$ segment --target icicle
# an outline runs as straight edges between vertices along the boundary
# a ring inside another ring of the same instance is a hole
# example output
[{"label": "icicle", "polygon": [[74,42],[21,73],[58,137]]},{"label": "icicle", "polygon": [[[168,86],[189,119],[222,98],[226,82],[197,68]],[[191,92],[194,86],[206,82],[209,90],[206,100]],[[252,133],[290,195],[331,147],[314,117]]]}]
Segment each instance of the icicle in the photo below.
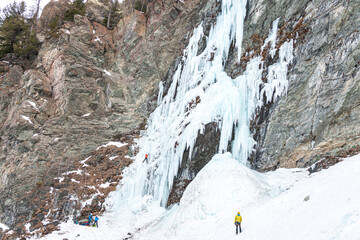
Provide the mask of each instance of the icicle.
[{"label": "icicle", "polygon": [[164,89],[163,84],[160,80],[159,85],[159,92],[157,101],[157,105],[159,105],[160,104],[163,97],[163,91]]},{"label": "icicle", "polygon": [[[217,122],[221,133],[219,147],[219,152],[227,151],[229,142],[235,131],[235,137],[232,143],[232,153],[234,158],[245,163],[255,143],[249,131],[250,121],[258,108],[263,104],[262,97],[264,93],[268,101],[272,98],[273,92],[276,91],[274,98],[280,97],[287,89],[287,82],[286,77],[288,64],[292,61],[292,41],[283,45],[279,51],[280,61],[269,67],[269,76],[268,83],[264,84],[262,80],[263,64],[260,57],[255,57],[251,59],[244,74],[234,79],[228,76],[224,70],[231,44],[235,43],[238,51],[238,61],[240,60],[243,31],[243,23],[246,11],[246,0],[222,0],[222,10],[218,17],[215,25],[211,28],[205,49],[198,56],[199,42],[204,36],[202,23],[195,29],[183,56],[182,61],[178,66],[167,94],[163,97],[163,86],[160,82],[159,89],[158,106],[150,116],[147,125],[147,130],[142,135],[138,142],[140,149],[135,161],[127,170],[116,194],[118,200],[113,207],[122,214],[118,214],[127,221],[131,218],[136,218],[136,213],[149,211],[160,206],[165,206],[175,177],[182,162],[184,151],[188,150],[191,156],[199,132],[203,132],[205,124]],[[275,48],[277,27],[279,19],[274,22],[270,36],[265,44],[271,42],[271,48],[276,52]],[[149,164],[142,163],[145,154],[149,154]],[[262,86],[262,93],[258,92]]]},{"label": "icicle", "polygon": [[273,22],[272,29],[269,33],[269,35],[267,39],[266,39],[264,44],[261,48],[261,51],[263,51],[265,47],[266,47],[268,43],[271,43],[270,50],[270,54],[273,59],[274,57],[276,52],[275,45],[276,47],[276,42],[277,32],[279,20],[281,18],[278,18]]}]

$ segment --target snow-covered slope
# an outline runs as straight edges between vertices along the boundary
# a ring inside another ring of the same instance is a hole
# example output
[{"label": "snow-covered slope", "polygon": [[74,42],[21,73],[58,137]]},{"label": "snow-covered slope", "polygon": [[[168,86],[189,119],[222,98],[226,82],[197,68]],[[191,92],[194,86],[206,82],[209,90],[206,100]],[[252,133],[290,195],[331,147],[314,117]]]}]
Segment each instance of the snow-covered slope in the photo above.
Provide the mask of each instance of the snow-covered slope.
[{"label": "snow-covered slope", "polygon": [[[147,240],[158,239],[174,240],[197,239],[217,239],[269,240],[274,239],[279,240],[298,239],[317,240],[342,239],[353,240],[360,239],[360,174],[360,155],[349,158],[328,169],[311,175],[304,169],[279,169],[273,172],[259,173],[249,169],[245,166],[232,158],[230,153],[216,155],[200,172],[186,190],[180,204],[163,213],[161,217],[150,225],[142,226],[135,233],[131,239]],[[60,232],[56,232],[44,238],[49,240],[56,239],[124,239],[129,231],[133,233],[129,228],[112,220],[111,213],[100,218],[99,228],[85,227],[76,225],[70,222],[62,224]],[[235,235],[234,217],[239,210],[243,218],[242,228],[243,232],[239,235]]]}]

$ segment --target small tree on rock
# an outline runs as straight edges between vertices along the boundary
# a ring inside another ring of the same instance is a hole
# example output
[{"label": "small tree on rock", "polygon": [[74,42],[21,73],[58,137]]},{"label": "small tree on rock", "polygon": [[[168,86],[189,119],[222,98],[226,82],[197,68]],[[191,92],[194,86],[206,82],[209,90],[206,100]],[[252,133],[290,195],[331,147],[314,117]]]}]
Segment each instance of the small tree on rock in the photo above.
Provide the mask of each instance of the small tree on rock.
[{"label": "small tree on rock", "polygon": [[83,0],[75,0],[70,6],[70,8],[65,12],[65,16],[64,20],[71,21],[75,20],[74,19],[74,16],[77,14],[84,16],[85,14],[85,2],[84,4]]},{"label": "small tree on rock", "polygon": [[119,12],[120,8],[120,4],[118,0],[116,0],[113,2],[110,0],[110,8],[108,16],[106,16],[103,22],[103,26],[104,25],[109,29],[110,29],[114,28],[123,17],[121,13]]},{"label": "small tree on rock", "polygon": [[50,20],[48,27],[47,37],[50,38],[55,38],[59,36],[59,24],[60,26],[59,16],[56,16]]},{"label": "small tree on rock", "polygon": [[31,25],[24,15],[26,8],[24,1],[19,3],[14,2],[9,5],[3,9],[4,19],[1,19],[0,34],[0,59],[7,55],[5,54],[11,53],[15,53],[18,57],[31,59],[35,55],[37,55],[40,45],[40,44],[36,37],[35,33],[31,31]]}]

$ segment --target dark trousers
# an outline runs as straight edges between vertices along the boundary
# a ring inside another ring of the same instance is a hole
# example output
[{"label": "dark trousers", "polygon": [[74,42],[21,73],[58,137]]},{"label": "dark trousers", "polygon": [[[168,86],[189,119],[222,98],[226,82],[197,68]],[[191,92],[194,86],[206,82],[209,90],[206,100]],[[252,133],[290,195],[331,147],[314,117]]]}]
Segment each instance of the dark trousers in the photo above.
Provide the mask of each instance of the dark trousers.
[{"label": "dark trousers", "polygon": [[238,223],[237,221],[236,226],[236,234],[238,234],[238,227],[241,234],[241,223]]},{"label": "dark trousers", "polygon": [[96,225],[97,228],[98,226],[98,221],[95,221],[94,223],[94,227]]}]

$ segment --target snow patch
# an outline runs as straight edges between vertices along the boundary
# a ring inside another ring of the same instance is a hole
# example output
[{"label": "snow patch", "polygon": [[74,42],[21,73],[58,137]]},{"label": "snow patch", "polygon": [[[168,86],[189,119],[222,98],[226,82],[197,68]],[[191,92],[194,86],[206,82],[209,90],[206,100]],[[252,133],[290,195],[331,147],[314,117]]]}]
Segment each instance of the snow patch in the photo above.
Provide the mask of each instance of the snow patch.
[{"label": "snow patch", "polygon": [[82,117],[86,117],[91,115],[91,113],[87,113],[83,115],[82,116]]},{"label": "snow patch", "polygon": [[119,148],[120,148],[127,145],[127,143],[116,142],[110,141],[110,142],[97,148],[96,150],[98,150],[103,147],[114,146],[118,147]]},{"label": "snow patch", "polygon": [[30,231],[31,224],[29,223],[27,223],[24,225],[27,231],[27,232],[31,232]]},{"label": "snow patch", "polygon": [[76,169],[78,170],[69,171],[65,173],[61,174],[63,175],[67,175],[75,173],[79,175],[82,175],[82,170],[80,169]]},{"label": "snow patch", "polygon": [[8,226],[2,223],[0,223],[0,228],[4,229],[2,230],[5,231],[9,229],[9,227]]},{"label": "snow patch", "polygon": [[94,40],[94,42],[98,42],[102,43],[101,39],[97,36],[96,36]]},{"label": "snow patch", "polygon": [[90,156],[85,159],[81,161],[79,162],[83,164],[88,160],[89,160],[91,156]]},{"label": "snow patch", "polygon": [[31,124],[33,124],[29,117],[22,115],[21,116],[22,118]]},{"label": "snow patch", "polygon": [[100,186],[98,187],[105,188],[109,187],[111,183],[109,182],[107,182],[103,184],[98,185]]},{"label": "snow patch", "polygon": [[53,179],[58,179],[60,184],[65,178],[63,177],[57,177]]},{"label": "snow patch", "polygon": [[27,100],[27,101],[36,111],[40,112],[40,110],[39,110],[34,102]]},{"label": "snow patch", "polygon": [[103,70],[106,75],[111,76],[111,73],[108,71],[104,69],[105,70]]}]

